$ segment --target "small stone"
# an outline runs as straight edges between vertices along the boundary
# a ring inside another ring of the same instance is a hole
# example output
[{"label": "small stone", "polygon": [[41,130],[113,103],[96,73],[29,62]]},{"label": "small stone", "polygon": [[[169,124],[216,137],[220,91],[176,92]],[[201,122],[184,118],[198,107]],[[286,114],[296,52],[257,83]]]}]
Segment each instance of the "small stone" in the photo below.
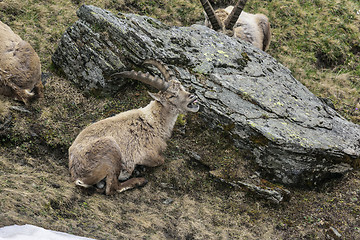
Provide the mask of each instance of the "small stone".
[{"label": "small stone", "polygon": [[102,189],[105,187],[105,181],[103,180],[101,181],[96,184],[97,188]]},{"label": "small stone", "polygon": [[56,183],[51,183],[51,186],[54,188],[60,188],[60,185]]},{"label": "small stone", "polygon": [[165,200],[164,199],[163,204],[168,205],[172,203],[173,203],[174,200],[170,198],[169,198]]},{"label": "small stone", "polygon": [[328,231],[327,230],[327,235],[332,238],[336,240],[340,240],[342,236],[334,227],[330,227]]},{"label": "small stone", "polygon": [[32,113],[28,110],[22,107],[18,106],[10,106],[9,109],[17,111],[23,113],[31,114]]},{"label": "small stone", "polygon": [[189,152],[190,157],[197,161],[200,161],[201,160],[201,156],[199,156],[196,152],[190,151],[192,152]]}]

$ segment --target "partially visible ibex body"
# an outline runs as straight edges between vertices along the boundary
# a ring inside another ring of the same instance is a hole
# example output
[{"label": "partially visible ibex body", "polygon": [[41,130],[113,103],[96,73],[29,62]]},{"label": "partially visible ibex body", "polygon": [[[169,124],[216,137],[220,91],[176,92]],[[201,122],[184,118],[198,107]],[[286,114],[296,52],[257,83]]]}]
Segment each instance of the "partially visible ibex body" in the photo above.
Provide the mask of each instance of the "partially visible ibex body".
[{"label": "partially visible ibex body", "polygon": [[0,21],[0,94],[3,95],[8,96],[28,104],[31,99],[37,97],[43,97],[43,86],[41,80],[41,70],[40,59],[30,44],[23,40],[16,34],[5,24]]},{"label": "partially visible ibex body", "polygon": [[[77,137],[69,149],[69,168],[72,180],[77,185],[87,187],[98,184],[105,179],[106,185],[105,192],[107,195],[122,191],[145,184],[147,180],[138,177],[127,180],[130,177],[136,165],[141,165],[153,167],[160,165],[164,162],[161,152],[167,147],[166,141],[170,136],[179,113],[189,112],[197,112],[199,107],[196,103],[196,97],[185,90],[181,84],[175,77],[168,67],[157,61],[153,60],[148,60],[143,63],[153,65],[158,68],[163,75],[164,79],[140,72],[130,71],[122,72],[115,75],[119,76],[139,80],[152,86],[161,91],[155,94],[149,93],[154,100],[149,103],[146,107],[138,109],[131,110],[97,122],[85,128]],[[122,183],[118,180],[126,180]]]},{"label": "partially visible ibex body", "polygon": [[239,0],[235,6],[228,6],[227,8],[214,10],[208,0],[200,0],[204,8],[207,17],[205,21],[206,26],[211,27],[217,31],[222,31],[231,36],[238,37],[253,44],[256,47],[264,51],[268,49],[270,43],[271,33],[270,28],[270,24],[268,19],[265,15],[261,14],[252,14],[242,11],[247,1],[248,0]]}]

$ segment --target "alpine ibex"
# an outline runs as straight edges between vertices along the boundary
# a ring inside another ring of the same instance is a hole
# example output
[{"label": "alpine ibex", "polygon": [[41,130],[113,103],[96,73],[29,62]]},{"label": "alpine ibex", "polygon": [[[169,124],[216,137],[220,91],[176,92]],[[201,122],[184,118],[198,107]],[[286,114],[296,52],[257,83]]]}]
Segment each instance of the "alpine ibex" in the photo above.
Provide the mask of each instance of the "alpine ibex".
[{"label": "alpine ibex", "polygon": [[238,37],[253,44],[256,47],[264,51],[268,49],[270,42],[271,35],[270,28],[270,24],[268,19],[265,15],[261,14],[252,14],[242,11],[247,1],[248,0],[239,0],[235,6],[236,7],[230,6],[224,9],[220,8],[215,11],[208,0],[200,0],[207,16],[205,20],[205,25],[212,28],[217,31],[222,31],[227,34],[231,36]]},{"label": "alpine ibex", "polygon": [[23,40],[16,34],[5,24],[0,21],[0,94],[11,97],[28,104],[30,100],[36,97],[43,97],[43,86],[41,80],[41,66],[39,57],[29,43]]},{"label": "alpine ibex", "polygon": [[[161,153],[166,147],[166,141],[170,136],[179,113],[192,112],[196,112],[200,109],[196,101],[196,97],[185,90],[184,88],[167,66],[155,60],[146,60],[143,64],[150,64],[156,67],[160,72],[164,79],[157,76],[153,76],[148,73],[129,71],[113,74],[116,76],[138,80],[160,90],[158,93],[149,93],[154,100],[149,103],[146,107],[127,111],[97,122],[87,127],[81,131],[69,149],[69,168],[72,180],[77,185],[84,187],[89,187],[97,184],[99,188],[103,187],[103,180],[105,179],[106,187],[105,192],[107,195],[144,185],[147,180],[138,177],[129,179],[136,165],[142,165],[152,167],[160,165],[164,163],[164,159]],[[127,180],[122,183],[118,180]]]}]

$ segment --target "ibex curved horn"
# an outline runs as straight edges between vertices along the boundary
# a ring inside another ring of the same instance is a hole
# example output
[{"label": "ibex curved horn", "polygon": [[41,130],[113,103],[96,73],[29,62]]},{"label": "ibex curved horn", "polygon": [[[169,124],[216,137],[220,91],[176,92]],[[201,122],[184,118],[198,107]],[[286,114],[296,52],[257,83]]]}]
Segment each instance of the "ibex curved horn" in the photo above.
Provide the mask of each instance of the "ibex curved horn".
[{"label": "ibex curved horn", "polygon": [[221,21],[220,21],[216,15],[214,10],[212,6],[211,5],[208,0],[200,0],[201,3],[204,9],[204,10],[208,17],[213,29],[216,31],[221,30],[223,29],[223,25]]},{"label": "ibex curved horn", "polygon": [[247,1],[248,0],[239,0],[235,6],[232,11],[229,15],[224,22],[225,28],[231,30],[234,26],[238,19],[241,13],[242,12]]},{"label": "ibex curved horn", "polygon": [[140,71],[137,72],[133,70],[131,71],[125,71],[118,73],[113,74],[112,77],[116,77],[119,76],[124,78],[128,78],[140,81],[153,87],[161,91],[166,91],[169,86],[169,85],[168,81],[173,79],[173,74],[166,66],[159,62],[155,60],[147,60],[143,63],[145,64],[149,64],[153,65],[158,68],[161,73],[164,77],[165,80],[157,76],[152,76],[149,72],[145,73],[144,73]]},{"label": "ibex curved horn", "polygon": [[149,59],[147,60],[145,60],[143,64],[147,64],[155,66],[161,73],[166,81],[176,80],[175,79],[174,73],[170,70],[168,66],[157,60]]}]

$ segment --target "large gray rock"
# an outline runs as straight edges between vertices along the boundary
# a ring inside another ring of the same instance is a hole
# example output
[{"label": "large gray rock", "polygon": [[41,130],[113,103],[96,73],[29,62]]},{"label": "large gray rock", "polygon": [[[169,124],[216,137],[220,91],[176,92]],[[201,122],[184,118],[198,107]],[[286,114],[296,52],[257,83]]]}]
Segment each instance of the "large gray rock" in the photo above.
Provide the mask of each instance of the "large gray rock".
[{"label": "large gray rock", "polygon": [[351,165],[358,165],[360,153],[360,127],[342,118],[337,112],[314,95],[291,75],[290,71],[267,54],[238,39],[229,37],[200,25],[194,25],[190,27],[170,27],[152,18],[130,14],[120,14],[116,16],[109,12],[93,6],[82,6],[78,12],[79,20],[65,32],[53,57],[54,63],[62,68],[68,78],[88,92],[115,92],[124,84],[123,79],[111,79],[111,73],[141,66],[141,62],[148,58],[157,58],[170,65],[184,84],[196,90],[202,105],[202,117],[214,127],[220,127],[229,132],[238,148],[251,151],[264,175],[273,180],[292,185],[315,185],[331,177],[339,176],[351,169]]}]

